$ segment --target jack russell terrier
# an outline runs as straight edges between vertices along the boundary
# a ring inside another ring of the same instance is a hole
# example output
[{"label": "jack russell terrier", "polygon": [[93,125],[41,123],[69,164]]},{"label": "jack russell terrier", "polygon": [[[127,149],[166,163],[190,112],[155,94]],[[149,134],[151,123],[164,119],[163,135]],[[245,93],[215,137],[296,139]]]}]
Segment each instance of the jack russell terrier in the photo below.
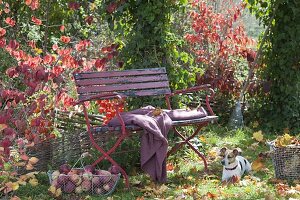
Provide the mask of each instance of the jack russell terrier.
[{"label": "jack russell terrier", "polygon": [[223,158],[221,162],[223,166],[222,182],[226,181],[227,182],[232,180],[233,182],[232,178],[236,178],[239,180],[245,172],[249,172],[251,169],[251,165],[248,160],[241,156],[241,152],[237,149],[229,150],[225,147],[220,150],[220,156],[224,157]]}]

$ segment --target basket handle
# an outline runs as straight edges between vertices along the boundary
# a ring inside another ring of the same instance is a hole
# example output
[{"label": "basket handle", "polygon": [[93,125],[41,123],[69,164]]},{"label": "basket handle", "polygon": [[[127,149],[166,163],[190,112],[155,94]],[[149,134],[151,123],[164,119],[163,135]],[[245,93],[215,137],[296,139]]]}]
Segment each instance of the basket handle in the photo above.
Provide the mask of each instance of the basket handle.
[{"label": "basket handle", "polygon": [[75,162],[71,169],[74,169],[78,162],[80,162],[81,166],[81,168],[85,168],[84,167],[83,159],[87,157],[92,157],[92,156],[89,152],[85,152],[83,153],[82,153],[78,160]]},{"label": "basket handle", "polygon": [[270,149],[272,152],[276,150],[274,143],[274,141],[267,141],[266,143],[270,148]]}]

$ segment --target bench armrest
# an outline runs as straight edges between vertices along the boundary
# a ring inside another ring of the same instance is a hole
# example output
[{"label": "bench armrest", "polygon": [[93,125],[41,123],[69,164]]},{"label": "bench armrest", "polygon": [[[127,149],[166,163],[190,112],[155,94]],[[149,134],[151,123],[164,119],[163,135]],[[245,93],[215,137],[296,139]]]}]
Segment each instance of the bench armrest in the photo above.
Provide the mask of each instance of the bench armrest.
[{"label": "bench armrest", "polygon": [[206,85],[202,85],[196,86],[181,90],[177,90],[171,93],[166,95],[166,99],[168,108],[169,109],[171,110],[170,97],[177,95],[191,93],[191,92],[195,92],[203,90],[207,90],[211,93],[208,95],[206,95],[206,106],[210,114],[211,115],[215,115],[210,105],[210,101],[213,99],[214,95],[214,91],[210,86],[210,84],[204,84]]}]

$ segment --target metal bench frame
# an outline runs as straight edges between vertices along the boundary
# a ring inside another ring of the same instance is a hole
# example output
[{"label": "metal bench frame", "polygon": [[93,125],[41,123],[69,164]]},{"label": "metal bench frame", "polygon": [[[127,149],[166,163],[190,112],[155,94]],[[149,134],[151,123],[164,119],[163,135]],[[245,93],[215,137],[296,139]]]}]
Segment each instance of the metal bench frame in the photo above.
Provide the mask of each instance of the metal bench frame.
[{"label": "metal bench frame", "polygon": [[[168,79],[167,73],[165,68],[149,68],[147,69],[141,69],[117,71],[89,72],[75,73],[74,75],[78,96],[78,101],[77,103],[82,105],[87,127],[87,131],[92,144],[102,155],[92,164],[95,165],[105,159],[109,161],[113,165],[119,168],[120,171],[124,178],[126,187],[129,187],[128,175],[122,167],[114,160],[110,156],[122,142],[125,138],[129,136],[130,132],[140,130],[140,128],[134,125],[126,126],[119,112],[118,107],[123,104],[127,97],[154,96],[159,96],[164,95],[165,97],[167,108],[172,110],[170,99],[171,98],[176,95],[185,94],[202,90],[207,90],[211,93],[205,97],[206,107],[209,113],[209,116],[201,118],[195,119],[176,121],[171,122],[174,131],[183,141],[177,144],[170,150],[166,156],[176,152],[179,149],[185,144],[189,147],[203,160],[205,170],[207,170],[207,162],[204,155],[196,148],[191,144],[190,140],[196,136],[200,131],[204,127],[218,118],[214,113],[210,106],[210,100],[214,97],[214,92],[209,85],[205,85],[197,86],[182,90],[171,92]],[[116,106],[116,113],[121,125],[120,127],[96,126],[91,126],[87,109],[84,102],[98,100],[102,99],[117,99],[120,101]],[[96,143],[93,133],[105,132],[106,131],[119,131],[120,133],[116,142],[110,149],[106,151]],[[193,134],[188,137],[186,137],[176,128],[180,126],[195,126],[196,128]]]}]

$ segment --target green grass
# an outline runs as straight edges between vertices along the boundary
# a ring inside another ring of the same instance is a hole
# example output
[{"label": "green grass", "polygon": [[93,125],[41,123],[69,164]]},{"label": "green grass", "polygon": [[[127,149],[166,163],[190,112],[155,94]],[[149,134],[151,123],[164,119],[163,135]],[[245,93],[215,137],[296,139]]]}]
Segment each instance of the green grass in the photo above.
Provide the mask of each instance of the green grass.
[{"label": "green grass", "polygon": [[[205,143],[204,141],[201,148],[205,151],[208,159],[209,169],[208,173],[203,171],[203,165],[202,161],[198,159],[195,153],[185,148],[169,158],[168,162],[173,164],[174,168],[174,172],[168,172],[168,182],[165,184],[154,184],[147,175],[141,173],[130,177],[131,186],[129,190],[126,190],[121,180],[116,189],[112,195],[103,197],[95,196],[87,196],[63,195],[60,199],[90,199],[94,200],[99,199],[126,199],[130,200],[139,198],[150,199],[209,199],[209,195],[216,197],[216,199],[247,199],[251,200],[262,199],[285,199],[288,197],[281,197],[276,190],[276,185],[268,181],[274,177],[274,170],[270,158],[266,158],[265,162],[266,168],[264,171],[250,173],[249,175],[244,177],[240,183],[232,185],[222,185],[221,180],[222,167],[220,163],[220,159],[212,155],[213,150],[226,146],[228,148],[240,147],[243,151],[243,155],[252,163],[257,158],[259,153],[268,151],[269,147],[264,143],[258,143],[252,138],[253,130],[246,128],[241,130],[233,131],[217,125],[214,125],[204,130]],[[48,193],[49,186],[46,174],[41,174],[37,177],[41,183],[35,187],[28,185],[21,187],[14,193],[22,199],[53,199]],[[265,138],[271,140],[277,136],[264,134]],[[299,195],[292,198],[300,198]]]}]

